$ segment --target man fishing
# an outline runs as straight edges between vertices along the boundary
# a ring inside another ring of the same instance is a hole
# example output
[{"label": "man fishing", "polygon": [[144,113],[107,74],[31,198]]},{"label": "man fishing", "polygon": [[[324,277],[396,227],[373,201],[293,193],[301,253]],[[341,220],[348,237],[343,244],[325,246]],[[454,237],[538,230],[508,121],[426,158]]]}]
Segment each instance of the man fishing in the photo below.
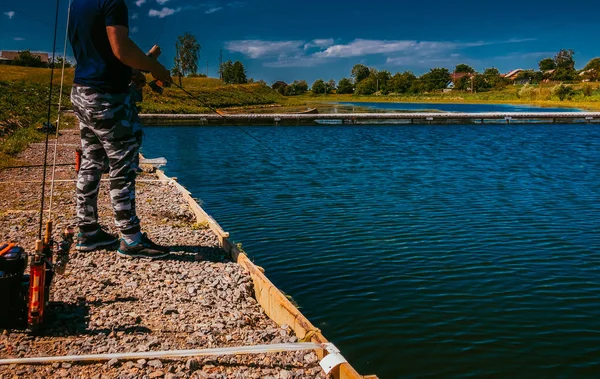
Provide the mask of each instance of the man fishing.
[{"label": "man fishing", "polygon": [[[169,254],[169,248],[154,244],[141,229],[135,206],[135,181],[139,150],[142,138],[141,124],[129,88],[132,78],[132,70],[149,72],[157,79],[167,83],[172,82],[169,71],[155,59],[148,56],[129,38],[128,9],[124,0],[72,0],[68,29],[69,39],[77,62],[71,98],[74,110],[79,119],[82,150],[82,159],[77,184],[77,220],[80,231],[76,248],[81,251],[92,251],[116,244],[118,238],[104,231],[98,223],[97,200],[101,176],[108,161],[110,184],[110,193],[116,224],[122,236],[118,252],[119,256],[130,257],[160,258]],[[138,74],[134,78],[137,85],[143,85],[146,79]]]}]

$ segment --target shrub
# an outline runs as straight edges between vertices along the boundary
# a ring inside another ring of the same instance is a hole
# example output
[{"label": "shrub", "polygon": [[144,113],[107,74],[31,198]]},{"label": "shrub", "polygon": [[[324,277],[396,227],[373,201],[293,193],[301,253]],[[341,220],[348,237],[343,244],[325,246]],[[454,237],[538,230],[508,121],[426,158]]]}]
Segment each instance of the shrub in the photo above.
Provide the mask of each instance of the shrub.
[{"label": "shrub", "polygon": [[560,84],[552,88],[552,95],[558,97],[560,101],[562,101],[570,97],[573,93],[573,91],[571,87],[563,84]]}]

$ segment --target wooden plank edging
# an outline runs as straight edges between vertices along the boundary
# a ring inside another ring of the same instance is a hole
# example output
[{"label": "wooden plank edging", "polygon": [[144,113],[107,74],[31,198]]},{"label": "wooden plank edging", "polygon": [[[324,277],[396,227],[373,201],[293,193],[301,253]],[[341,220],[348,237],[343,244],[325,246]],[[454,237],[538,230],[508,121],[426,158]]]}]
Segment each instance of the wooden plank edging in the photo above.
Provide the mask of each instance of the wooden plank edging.
[{"label": "wooden plank edging", "polygon": [[[265,275],[263,270],[250,261],[247,255],[229,240],[229,233],[225,232],[219,224],[195,201],[190,192],[186,189],[173,178],[169,178],[163,171],[157,170],[158,179],[165,180],[174,185],[184,198],[195,215],[198,223],[207,222],[211,230],[218,236],[220,245],[243,269],[249,273],[253,281],[256,299],[261,306],[267,316],[280,326],[285,324],[292,328],[299,339],[306,342],[325,343],[329,342],[322,334],[291,302]],[[362,376],[348,363],[342,363],[330,373],[336,379],[378,379],[375,375]],[[324,349],[315,350],[320,360],[328,353]]]}]

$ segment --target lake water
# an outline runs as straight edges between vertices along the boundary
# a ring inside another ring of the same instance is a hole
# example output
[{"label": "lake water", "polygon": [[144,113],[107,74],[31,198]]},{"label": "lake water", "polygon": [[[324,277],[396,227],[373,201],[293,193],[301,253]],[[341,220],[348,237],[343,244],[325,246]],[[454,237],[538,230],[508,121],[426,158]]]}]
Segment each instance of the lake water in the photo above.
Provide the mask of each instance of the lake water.
[{"label": "lake water", "polygon": [[363,126],[243,127],[278,153],[273,153],[234,127],[147,127],[144,151],[148,157],[167,157],[166,173],[179,179],[230,234],[267,273],[277,286],[293,297],[305,314],[362,374],[377,374],[381,378],[462,378],[466,377],[531,378],[552,377],[597,378],[600,372],[600,126],[583,125],[424,125],[416,126]]}]

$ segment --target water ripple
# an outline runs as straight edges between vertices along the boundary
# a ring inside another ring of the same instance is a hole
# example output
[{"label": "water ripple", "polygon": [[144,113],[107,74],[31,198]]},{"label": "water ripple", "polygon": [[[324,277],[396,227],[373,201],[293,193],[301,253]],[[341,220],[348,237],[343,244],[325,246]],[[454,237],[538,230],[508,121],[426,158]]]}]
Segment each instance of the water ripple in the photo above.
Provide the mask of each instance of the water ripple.
[{"label": "water ripple", "polygon": [[[145,148],[153,155],[168,158],[167,174],[177,176],[245,249],[265,268],[270,278],[299,303],[303,311],[362,373],[377,373],[381,378],[550,377],[597,378],[600,365],[600,128],[580,125],[474,126],[451,125],[447,126],[405,126],[248,127],[252,134],[284,154],[287,162],[230,128],[148,128]],[[181,146],[195,146],[194,155]]]}]

